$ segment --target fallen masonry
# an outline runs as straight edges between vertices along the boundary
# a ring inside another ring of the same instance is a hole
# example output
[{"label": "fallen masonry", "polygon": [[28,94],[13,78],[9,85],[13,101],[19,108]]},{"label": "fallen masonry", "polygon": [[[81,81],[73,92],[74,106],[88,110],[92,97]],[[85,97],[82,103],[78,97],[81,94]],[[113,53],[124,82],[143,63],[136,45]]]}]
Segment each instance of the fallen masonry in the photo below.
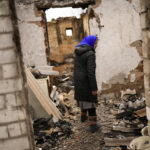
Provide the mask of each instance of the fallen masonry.
[{"label": "fallen masonry", "polygon": [[[78,149],[85,145],[78,142],[85,138],[86,136],[86,140],[90,142],[94,136],[90,135],[87,128],[88,126],[88,122],[84,125],[80,123],[80,109],[76,106],[76,102],[74,99],[73,79],[72,68],[70,68],[66,71],[62,71],[61,75],[53,77],[53,90],[50,96],[52,101],[53,101],[58,109],[62,113],[63,118],[57,122],[54,122],[52,116],[48,118],[40,118],[33,121],[33,125],[34,129],[36,145],[38,148],[42,148],[42,150],[57,149],[64,149],[62,150],[68,149],[72,146],[74,149],[74,145],[78,145],[77,147]],[[97,138],[98,145],[101,150],[125,150],[130,147],[130,142],[136,138],[141,136],[145,131],[140,131],[145,127],[147,123],[145,107],[145,98],[141,94],[137,94],[136,91],[132,92],[129,91],[122,93],[121,97],[107,100],[105,99],[100,99],[99,95],[99,104],[97,109],[98,119],[101,126],[101,132],[96,134]],[[79,127],[83,125],[84,126],[81,130]],[[78,141],[76,138],[77,135]]]}]

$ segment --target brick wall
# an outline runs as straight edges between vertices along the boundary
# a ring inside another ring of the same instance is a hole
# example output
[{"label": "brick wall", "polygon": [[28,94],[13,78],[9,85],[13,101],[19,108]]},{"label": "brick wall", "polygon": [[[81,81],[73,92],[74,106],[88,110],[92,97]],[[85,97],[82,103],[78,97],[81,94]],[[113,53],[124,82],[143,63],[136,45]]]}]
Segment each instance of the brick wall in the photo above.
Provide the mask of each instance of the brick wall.
[{"label": "brick wall", "polygon": [[19,41],[17,41],[17,46],[15,41],[12,40],[16,38],[15,37],[17,32],[16,31],[16,23],[13,27],[14,22],[15,21],[11,18],[15,16],[14,4],[12,0],[1,0],[0,3],[0,150],[10,150],[14,149],[17,150],[34,149],[34,144],[33,140],[32,127],[30,120],[29,114],[27,112],[28,105],[27,98],[24,96],[28,94],[25,92],[24,85],[25,83],[24,74],[22,71],[22,67],[23,65],[21,61],[21,49],[18,49],[19,45]]},{"label": "brick wall", "polygon": [[[63,59],[69,55],[72,55],[74,51],[74,46],[76,45],[82,40],[84,32],[83,30],[82,21],[81,19],[78,19],[74,17],[68,17],[64,18],[59,18],[48,23],[48,32],[49,36],[50,50],[50,59],[59,63],[61,63],[65,60]],[[66,33],[66,29],[72,29],[72,36],[67,36]]]},{"label": "brick wall", "polygon": [[148,0],[141,0],[141,4],[142,10],[140,14],[141,18],[142,37],[142,42],[143,40],[142,47],[143,52],[144,66],[144,81],[145,93],[147,108],[146,107],[147,112],[147,116],[149,128],[149,136],[150,134],[150,1]]}]

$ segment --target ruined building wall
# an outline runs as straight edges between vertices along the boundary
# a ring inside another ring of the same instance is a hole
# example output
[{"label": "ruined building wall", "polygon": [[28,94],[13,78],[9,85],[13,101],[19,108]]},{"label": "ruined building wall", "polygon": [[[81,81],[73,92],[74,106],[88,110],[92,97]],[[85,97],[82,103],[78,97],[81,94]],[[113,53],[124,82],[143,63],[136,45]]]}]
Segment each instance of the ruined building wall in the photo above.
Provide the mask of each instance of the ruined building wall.
[{"label": "ruined building wall", "polygon": [[[83,31],[82,20],[74,17],[69,17],[67,18],[60,18],[56,20],[54,20],[48,23],[48,32],[49,36],[50,50],[50,59],[59,63],[63,62],[65,57],[66,57],[71,54],[72,55],[74,51],[74,46],[78,44],[81,40],[83,36]],[[72,29],[72,36],[67,36],[66,33],[66,29]]]},{"label": "ruined building wall", "polygon": [[99,39],[98,47],[96,51],[96,55],[97,71],[97,78],[99,90],[102,90],[103,93],[112,93],[113,97],[115,92],[120,92],[121,89],[130,88],[138,90],[143,90],[143,76],[142,50],[141,46],[142,42],[141,41],[142,37],[141,37],[140,14],[139,16],[140,9],[140,5],[139,0],[134,0],[130,1],[124,0],[101,0],[101,2],[98,2],[95,6],[90,8],[89,16],[90,18],[90,34],[98,35],[100,40]]},{"label": "ruined building wall", "polygon": [[82,15],[81,16],[83,23],[84,37],[90,35],[89,24],[89,16],[88,11]]},{"label": "ruined building wall", "polygon": [[35,7],[33,3],[26,4],[24,3],[19,2],[15,4],[17,5],[17,10],[19,29],[21,37],[21,42],[22,46],[23,56],[24,61],[27,66],[40,66],[45,65],[47,64],[46,55],[46,50],[48,46],[47,41],[46,43],[46,38],[45,31],[46,33],[44,18],[43,20],[44,14],[44,12],[42,11],[38,11],[36,7]]},{"label": "ruined building wall", "polygon": [[147,107],[146,107],[148,123],[149,127],[149,136],[150,134],[150,1],[148,0],[141,0],[141,14],[140,12],[141,20],[142,36],[142,49],[143,53],[144,67],[144,85],[145,91],[146,103]]},{"label": "ruined building wall", "polygon": [[23,150],[27,149],[34,150],[34,144],[32,131],[32,127],[28,111],[28,105],[25,88],[24,88],[26,83],[25,79],[25,75],[23,71],[23,64],[21,60],[21,49],[19,39],[19,34],[17,28],[14,4],[12,0],[1,0],[0,3],[0,150],[13,150],[11,149],[19,150]]}]

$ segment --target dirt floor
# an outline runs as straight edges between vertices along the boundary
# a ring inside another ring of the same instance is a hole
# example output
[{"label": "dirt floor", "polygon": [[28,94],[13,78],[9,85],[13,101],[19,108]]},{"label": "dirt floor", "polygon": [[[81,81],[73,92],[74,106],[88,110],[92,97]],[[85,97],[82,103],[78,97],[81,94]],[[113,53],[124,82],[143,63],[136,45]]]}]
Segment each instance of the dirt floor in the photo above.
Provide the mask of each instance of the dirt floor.
[{"label": "dirt floor", "polygon": [[73,95],[71,95],[69,100],[68,103],[70,102],[73,106],[73,110],[76,109],[76,115],[72,117],[70,115],[67,120],[65,117],[65,120],[70,122],[72,124],[72,128],[73,132],[70,137],[64,140],[58,142],[55,148],[52,149],[55,150],[121,150],[121,148],[119,147],[105,147],[104,142],[104,137],[105,133],[109,132],[111,128],[111,127],[114,117],[109,110],[109,108],[105,107],[102,106],[104,105],[100,105],[100,101],[97,110],[98,120],[98,124],[102,127],[95,133],[91,133],[89,130],[89,128],[88,121],[83,123],[81,123],[80,118],[80,109],[76,106],[76,102],[77,101],[73,100]]},{"label": "dirt floor", "polygon": [[104,142],[103,141],[103,136],[101,130],[100,130],[95,133],[90,133],[89,129],[88,122],[82,123],[80,121],[80,115],[78,115],[76,120],[72,121],[74,120],[71,121],[73,129],[73,133],[70,138],[67,139],[61,142],[60,140],[59,144],[53,149],[60,150],[102,150],[102,146]]}]

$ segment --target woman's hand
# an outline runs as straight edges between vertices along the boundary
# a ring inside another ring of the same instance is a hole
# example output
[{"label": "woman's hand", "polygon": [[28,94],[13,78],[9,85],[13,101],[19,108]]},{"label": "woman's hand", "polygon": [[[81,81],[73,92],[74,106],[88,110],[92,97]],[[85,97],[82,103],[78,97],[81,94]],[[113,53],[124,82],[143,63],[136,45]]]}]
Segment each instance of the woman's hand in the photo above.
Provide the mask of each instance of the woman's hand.
[{"label": "woman's hand", "polygon": [[92,95],[97,95],[97,89],[96,91],[92,91]]}]

